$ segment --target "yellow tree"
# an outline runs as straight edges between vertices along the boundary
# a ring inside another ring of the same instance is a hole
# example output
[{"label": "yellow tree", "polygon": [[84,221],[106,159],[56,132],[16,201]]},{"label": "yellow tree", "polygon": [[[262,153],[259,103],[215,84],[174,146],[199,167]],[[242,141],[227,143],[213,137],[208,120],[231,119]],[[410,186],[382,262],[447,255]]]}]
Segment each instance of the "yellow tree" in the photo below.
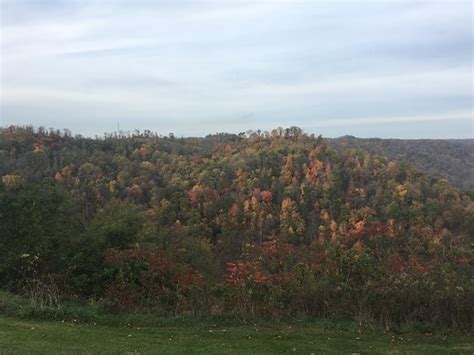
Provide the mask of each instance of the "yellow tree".
[{"label": "yellow tree", "polygon": [[280,217],[280,228],[281,236],[291,243],[295,244],[299,244],[303,240],[305,228],[305,224],[298,210],[296,202],[289,198],[285,198],[282,202]]}]

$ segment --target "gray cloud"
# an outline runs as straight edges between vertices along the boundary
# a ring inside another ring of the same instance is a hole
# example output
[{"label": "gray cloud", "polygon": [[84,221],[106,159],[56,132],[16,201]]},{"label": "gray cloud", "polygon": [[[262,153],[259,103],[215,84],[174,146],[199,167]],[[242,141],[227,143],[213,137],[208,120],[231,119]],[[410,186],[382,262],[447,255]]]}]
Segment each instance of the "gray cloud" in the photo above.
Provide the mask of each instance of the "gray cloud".
[{"label": "gray cloud", "polygon": [[114,1],[2,0],[1,55],[2,63],[0,124],[27,124],[66,127],[84,135],[113,130],[119,120],[122,127],[173,131],[178,134],[204,135],[210,132],[228,130],[237,132],[252,128],[270,129],[278,125],[298,125],[333,135],[346,132],[348,123],[357,132],[357,122],[375,127],[369,132],[384,136],[388,126],[393,134],[408,135],[406,130],[392,128],[410,123],[442,128],[446,121],[435,117],[454,117],[455,113],[464,112],[464,116],[452,120],[450,124],[465,128],[448,130],[455,136],[472,136],[472,130],[465,130],[472,122],[472,4],[468,2],[326,2],[314,1],[208,2]]}]

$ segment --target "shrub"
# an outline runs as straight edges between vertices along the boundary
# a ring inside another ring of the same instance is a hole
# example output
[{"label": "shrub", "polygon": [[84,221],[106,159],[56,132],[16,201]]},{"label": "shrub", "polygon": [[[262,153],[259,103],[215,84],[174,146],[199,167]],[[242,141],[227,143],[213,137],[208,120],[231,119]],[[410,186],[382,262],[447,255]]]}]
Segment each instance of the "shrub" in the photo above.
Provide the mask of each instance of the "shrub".
[{"label": "shrub", "polygon": [[110,249],[105,256],[106,271],[110,280],[110,284],[105,293],[104,304],[110,310],[126,310],[131,311],[144,308],[154,309],[164,313],[181,313],[193,311],[194,294],[207,283],[201,274],[185,264],[178,263],[172,258],[153,248],[132,248],[134,249],[118,250]]}]

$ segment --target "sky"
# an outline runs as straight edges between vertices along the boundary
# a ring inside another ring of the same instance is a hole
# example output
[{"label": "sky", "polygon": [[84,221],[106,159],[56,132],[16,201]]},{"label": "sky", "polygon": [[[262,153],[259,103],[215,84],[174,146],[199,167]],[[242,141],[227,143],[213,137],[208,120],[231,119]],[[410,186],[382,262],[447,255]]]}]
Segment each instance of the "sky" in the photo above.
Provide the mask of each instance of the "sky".
[{"label": "sky", "polygon": [[0,28],[0,126],[28,125],[70,129],[73,133],[91,136],[119,130],[148,129],[165,135],[172,131],[176,136],[200,136],[220,132],[236,133],[252,129],[270,130],[277,127],[299,126],[306,132],[332,137],[347,135],[389,138],[473,138],[473,5],[471,1],[249,1],[39,0],[0,0],[1,21]]}]

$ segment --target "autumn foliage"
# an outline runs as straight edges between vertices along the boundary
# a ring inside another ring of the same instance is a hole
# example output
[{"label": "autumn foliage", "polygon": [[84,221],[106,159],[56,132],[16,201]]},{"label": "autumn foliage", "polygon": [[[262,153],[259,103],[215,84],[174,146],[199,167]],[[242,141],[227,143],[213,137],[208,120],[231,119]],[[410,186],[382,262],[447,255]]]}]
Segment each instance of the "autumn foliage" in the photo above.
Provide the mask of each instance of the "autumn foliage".
[{"label": "autumn foliage", "polygon": [[47,280],[56,284],[64,299],[95,299],[110,311],[133,311],[150,310],[164,314],[231,314],[242,318],[261,317],[280,318],[306,316],[369,319],[388,325],[412,321],[422,321],[469,328],[474,322],[474,287],[471,280],[473,260],[474,204],[471,194],[454,189],[445,179],[433,178],[405,164],[349,148],[331,149],[322,138],[307,135],[295,127],[236,135],[221,134],[200,138],[164,137],[148,132],[91,139],[43,129],[11,127],[0,131],[0,282],[9,291],[22,293],[29,280]]}]

